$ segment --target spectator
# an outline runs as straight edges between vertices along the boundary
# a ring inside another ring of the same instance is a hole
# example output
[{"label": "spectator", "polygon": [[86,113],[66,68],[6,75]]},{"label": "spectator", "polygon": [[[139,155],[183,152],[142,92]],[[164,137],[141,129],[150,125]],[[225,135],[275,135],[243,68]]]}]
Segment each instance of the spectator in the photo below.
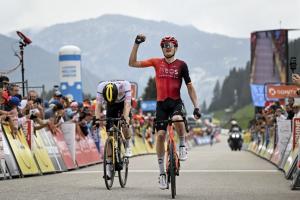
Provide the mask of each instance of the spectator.
[{"label": "spectator", "polygon": [[285,107],[287,114],[287,118],[288,120],[292,120],[294,116],[293,105],[294,107],[294,99],[293,97],[289,97],[288,99],[288,103]]},{"label": "spectator", "polygon": [[38,110],[37,114],[39,118],[43,119],[44,117],[44,108],[42,104],[42,99],[38,97],[38,95],[36,91],[34,90],[29,90],[27,96],[27,101],[26,99],[22,101],[22,104],[26,104],[26,105],[22,110],[22,114],[24,115],[28,115],[30,114],[30,110],[36,109]]},{"label": "spectator", "polygon": [[9,94],[8,88],[9,82],[9,78],[5,76],[0,76],[0,110],[5,110],[5,106],[8,102]]},{"label": "spectator", "polygon": [[299,118],[300,116],[300,98],[296,98],[294,99],[294,103],[293,110],[295,115],[293,116]]},{"label": "spectator", "polygon": [[294,84],[300,86],[300,75],[296,74],[292,74],[292,80]]}]

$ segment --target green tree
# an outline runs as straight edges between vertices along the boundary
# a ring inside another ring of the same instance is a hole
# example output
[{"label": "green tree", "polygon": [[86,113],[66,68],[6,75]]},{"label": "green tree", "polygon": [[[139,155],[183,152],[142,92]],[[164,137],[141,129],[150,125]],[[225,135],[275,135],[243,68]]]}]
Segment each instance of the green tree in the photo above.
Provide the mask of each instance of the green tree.
[{"label": "green tree", "polygon": [[156,86],[155,77],[150,77],[148,81],[147,86],[145,88],[142,96],[143,100],[155,100],[157,95],[156,94]]}]

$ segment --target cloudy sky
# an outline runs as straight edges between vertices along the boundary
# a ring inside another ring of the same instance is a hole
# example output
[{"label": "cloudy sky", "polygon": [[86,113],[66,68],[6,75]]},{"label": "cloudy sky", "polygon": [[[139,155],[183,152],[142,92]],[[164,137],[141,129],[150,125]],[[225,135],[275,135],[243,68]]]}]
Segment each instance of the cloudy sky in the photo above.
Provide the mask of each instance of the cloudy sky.
[{"label": "cloudy sky", "polygon": [[[255,30],[285,28],[300,28],[300,0],[201,0],[0,0],[0,33],[4,34],[17,29],[49,26],[58,23],[68,22],[97,17],[104,14],[120,14],[132,16],[145,19],[158,20],[163,20],[182,25],[191,24],[204,31],[238,37],[249,37],[250,32]],[[300,36],[300,31],[297,33],[292,33],[291,36],[296,37]]]}]

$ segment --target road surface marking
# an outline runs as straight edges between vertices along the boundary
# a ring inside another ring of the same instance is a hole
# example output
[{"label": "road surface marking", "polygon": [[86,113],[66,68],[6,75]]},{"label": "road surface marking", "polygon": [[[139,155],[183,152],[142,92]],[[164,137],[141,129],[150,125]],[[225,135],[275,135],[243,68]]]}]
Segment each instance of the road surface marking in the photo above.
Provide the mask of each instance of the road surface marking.
[{"label": "road surface marking", "polygon": [[[281,171],[277,170],[180,170],[180,173],[278,173]],[[88,174],[99,173],[103,173],[103,170],[98,170],[100,171],[78,171],[64,172],[64,174]],[[129,170],[129,173],[158,173],[158,170]]]}]

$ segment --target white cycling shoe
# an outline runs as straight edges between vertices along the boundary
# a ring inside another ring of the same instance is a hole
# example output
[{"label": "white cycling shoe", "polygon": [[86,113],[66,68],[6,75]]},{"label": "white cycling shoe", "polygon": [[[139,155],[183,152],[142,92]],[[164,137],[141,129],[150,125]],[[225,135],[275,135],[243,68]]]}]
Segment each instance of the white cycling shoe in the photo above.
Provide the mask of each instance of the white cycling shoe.
[{"label": "white cycling shoe", "polygon": [[184,161],[187,160],[188,156],[187,155],[187,148],[184,146],[180,146],[179,149],[179,157],[180,161]]},{"label": "white cycling shoe", "polygon": [[166,178],[166,174],[161,174],[159,177],[159,188],[162,190],[164,190],[168,188],[167,179]]}]

